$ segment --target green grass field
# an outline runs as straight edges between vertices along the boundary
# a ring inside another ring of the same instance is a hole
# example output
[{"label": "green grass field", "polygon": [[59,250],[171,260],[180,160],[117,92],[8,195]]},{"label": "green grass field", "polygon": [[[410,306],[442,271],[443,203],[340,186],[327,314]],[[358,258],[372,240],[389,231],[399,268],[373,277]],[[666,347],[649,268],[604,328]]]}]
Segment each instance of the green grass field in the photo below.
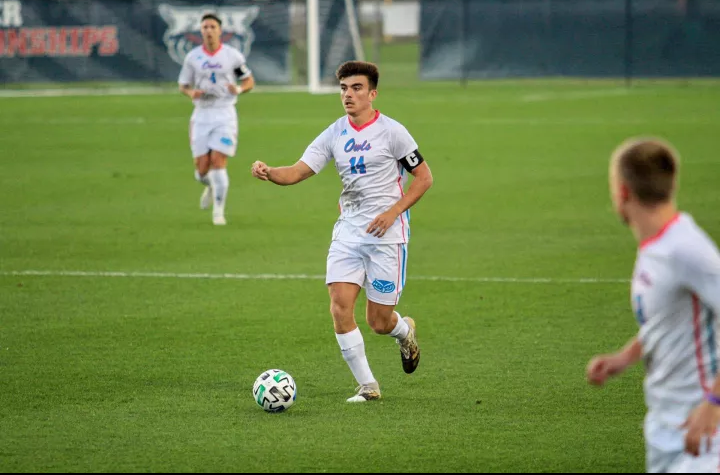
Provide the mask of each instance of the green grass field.
[{"label": "green grass field", "polygon": [[[300,94],[252,94],[240,100],[240,152],[231,162],[227,228],[212,227],[210,214],[197,209],[201,188],[195,181],[186,134],[191,104],[179,95],[0,99],[0,425],[0,470],[13,472],[248,471],[385,472],[631,472],[644,471],[642,371],[637,367],[602,390],[587,386],[583,371],[592,355],[621,347],[637,330],[629,308],[629,279],[637,246],[612,212],[607,191],[607,163],[610,151],[628,135],[658,134],[674,142],[684,156],[679,204],[718,240],[720,89],[716,83],[689,85],[641,84],[629,90],[601,82],[476,82],[465,88],[452,84],[399,85],[383,89],[376,105],[382,112],[406,124],[434,172],[435,185],[413,210],[407,286],[399,310],[416,318],[423,359],[415,375],[404,375],[394,341],[370,333],[364,321],[364,302],[357,307],[371,365],[383,388],[383,401],[356,407],[344,403],[356,386],[335,342],[325,287],[321,279],[266,279],[260,274],[322,276],[341,184],[332,167],[296,187],[284,188],[253,180],[248,169],[256,158],[274,165],[294,163],[314,137],[343,112],[337,97]],[[297,404],[286,414],[264,414],[250,392],[255,378],[268,368],[283,368],[295,378],[299,388]],[[210,274],[216,278],[183,278],[177,274]],[[106,272],[131,273],[125,277],[100,276]],[[248,278],[221,278],[220,274],[246,274]]]}]

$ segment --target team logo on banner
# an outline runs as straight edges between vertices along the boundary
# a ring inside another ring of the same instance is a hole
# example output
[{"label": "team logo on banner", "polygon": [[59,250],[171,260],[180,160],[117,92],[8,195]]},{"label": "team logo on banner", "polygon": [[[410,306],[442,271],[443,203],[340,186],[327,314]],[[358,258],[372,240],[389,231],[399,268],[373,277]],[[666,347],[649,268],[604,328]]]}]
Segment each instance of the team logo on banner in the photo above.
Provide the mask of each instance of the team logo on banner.
[{"label": "team logo on banner", "polygon": [[248,57],[255,37],[251,26],[257,17],[260,10],[258,6],[240,7],[223,7],[215,8],[176,6],[162,3],[159,7],[159,13],[168,25],[168,29],[165,33],[163,39],[168,49],[168,53],[176,63],[182,64],[188,52],[203,43],[200,26],[202,17],[205,12],[211,11],[222,20],[222,42],[235,47]]}]

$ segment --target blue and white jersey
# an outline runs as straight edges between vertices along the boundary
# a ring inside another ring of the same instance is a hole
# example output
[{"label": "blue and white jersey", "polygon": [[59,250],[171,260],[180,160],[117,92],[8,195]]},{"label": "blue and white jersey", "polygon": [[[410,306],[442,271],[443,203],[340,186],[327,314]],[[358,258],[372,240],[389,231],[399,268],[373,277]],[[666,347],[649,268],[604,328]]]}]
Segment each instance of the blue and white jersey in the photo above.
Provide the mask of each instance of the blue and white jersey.
[{"label": "blue and white jersey", "polygon": [[336,168],[342,180],[343,188],[339,202],[341,214],[333,230],[333,240],[354,243],[381,244],[407,243],[409,239],[409,211],[402,213],[382,238],[377,238],[366,232],[369,225],[377,216],[387,211],[404,196],[404,188],[408,174],[400,160],[413,163],[418,146],[405,127],[396,121],[376,111],[375,118],[362,127],[355,126],[347,116],[340,118],[312,142],[301,159],[317,174],[334,158]]},{"label": "blue and white jersey", "polygon": [[718,316],[720,312],[720,253],[712,240],[688,214],[680,213],[657,236],[642,243],[639,249],[632,282],[632,305],[640,327],[639,337],[642,344],[646,369],[645,388],[646,403],[650,412],[667,424],[677,427],[684,422],[693,408],[702,402],[704,394],[710,390],[718,373]]},{"label": "blue and white jersey", "polygon": [[245,56],[238,50],[229,45],[221,44],[220,48],[213,53],[208,52],[203,45],[194,48],[186,56],[178,80],[179,85],[189,85],[196,89],[204,91],[205,95],[193,101],[195,108],[193,115],[193,122],[205,122],[212,123],[230,120],[237,120],[235,105],[238,97],[228,91],[228,85],[251,76],[251,70],[247,67]]}]

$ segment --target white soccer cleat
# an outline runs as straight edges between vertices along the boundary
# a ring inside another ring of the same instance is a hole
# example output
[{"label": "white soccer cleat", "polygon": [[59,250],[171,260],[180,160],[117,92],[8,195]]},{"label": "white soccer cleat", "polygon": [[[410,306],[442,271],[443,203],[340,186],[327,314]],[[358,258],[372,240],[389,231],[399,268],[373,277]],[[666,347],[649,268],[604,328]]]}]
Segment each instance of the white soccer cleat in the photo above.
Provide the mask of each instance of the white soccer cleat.
[{"label": "white soccer cleat", "polygon": [[381,399],[381,394],[378,382],[367,385],[363,385],[357,388],[356,387],[357,394],[346,401],[349,403],[362,403],[370,401],[377,400]]},{"label": "white soccer cleat", "polygon": [[223,226],[227,224],[225,217],[222,215],[214,215],[213,218],[213,224],[217,226]]},{"label": "white soccer cleat", "polygon": [[213,197],[212,195],[212,191],[210,186],[206,186],[201,196],[200,203],[200,209],[205,210],[209,209],[212,204]]}]

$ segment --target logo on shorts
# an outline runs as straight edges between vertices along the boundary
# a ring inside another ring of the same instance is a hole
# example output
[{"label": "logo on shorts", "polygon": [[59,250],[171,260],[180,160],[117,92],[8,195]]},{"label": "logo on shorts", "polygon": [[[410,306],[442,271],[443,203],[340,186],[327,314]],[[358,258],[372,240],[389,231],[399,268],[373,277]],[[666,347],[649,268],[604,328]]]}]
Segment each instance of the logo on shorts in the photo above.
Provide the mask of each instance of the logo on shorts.
[{"label": "logo on shorts", "polygon": [[381,293],[391,293],[395,291],[396,287],[395,283],[393,282],[375,279],[372,284],[374,289]]},{"label": "logo on shorts", "polygon": [[224,137],[220,140],[221,143],[227,146],[231,146],[233,145],[233,141],[230,138]]},{"label": "logo on shorts", "polygon": [[[179,6],[167,4],[161,4],[158,8],[159,13],[169,26],[163,37],[170,56],[176,63],[183,64],[185,55],[195,47],[203,44],[200,28],[201,19],[207,8],[192,6]],[[250,53],[251,46],[255,39],[255,35],[251,26],[260,13],[260,8],[256,6],[247,6],[245,7],[220,7],[214,10],[222,21],[222,41],[238,49],[247,57]]]}]

